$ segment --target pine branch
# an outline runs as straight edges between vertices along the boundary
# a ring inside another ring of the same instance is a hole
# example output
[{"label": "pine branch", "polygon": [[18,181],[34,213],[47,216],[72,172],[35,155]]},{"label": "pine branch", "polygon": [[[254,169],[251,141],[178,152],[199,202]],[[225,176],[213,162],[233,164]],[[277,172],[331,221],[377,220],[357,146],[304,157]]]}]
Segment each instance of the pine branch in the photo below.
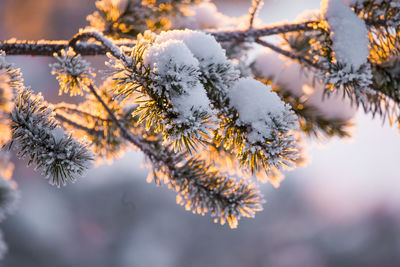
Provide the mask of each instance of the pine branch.
[{"label": "pine branch", "polygon": [[239,220],[241,216],[248,217],[253,217],[255,212],[262,210],[262,197],[259,192],[253,185],[248,183],[243,180],[237,183],[234,179],[223,176],[217,172],[212,170],[204,161],[193,158],[187,160],[183,154],[173,152],[167,147],[162,146],[160,142],[154,141],[150,141],[146,139],[135,135],[125,127],[99,95],[93,85],[89,83],[88,87],[97,100],[99,101],[120,130],[124,138],[144,152],[147,157],[152,162],[154,170],[153,173],[155,181],[160,182],[160,175],[163,182],[167,184],[178,192],[177,202],[195,213],[205,214],[210,211],[216,222],[223,224],[227,221],[231,228],[236,228]]},{"label": "pine branch", "polygon": [[88,112],[81,110],[77,108],[69,107],[71,106],[66,106],[61,104],[57,104],[54,109],[54,111],[61,110],[68,112],[74,113],[83,116],[87,116],[99,121],[103,122],[107,122],[111,121],[111,119],[105,118],[100,117],[92,114]]}]

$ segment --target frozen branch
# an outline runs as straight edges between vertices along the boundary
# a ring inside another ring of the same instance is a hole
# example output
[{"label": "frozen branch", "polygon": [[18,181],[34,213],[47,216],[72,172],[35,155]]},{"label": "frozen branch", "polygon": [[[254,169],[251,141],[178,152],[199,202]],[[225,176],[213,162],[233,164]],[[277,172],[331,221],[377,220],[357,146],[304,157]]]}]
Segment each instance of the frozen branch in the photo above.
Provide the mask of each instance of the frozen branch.
[{"label": "frozen branch", "polygon": [[[73,47],[75,52],[83,56],[104,55],[108,52],[117,53],[113,47],[111,42],[107,42],[108,39],[97,32],[93,31],[78,33],[70,41],[62,40],[55,41],[43,40],[38,41],[16,40],[0,41],[0,50],[5,51],[7,55],[21,55],[44,56],[53,56],[53,54],[65,49],[69,46]],[[292,32],[305,31],[314,31],[317,21],[309,21],[309,22],[271,26],[255,29],[251,29],[243,31],[230,31],[210,32],[219,42],[228,41],[246,41],[256,39],[260,37]],[[120,42],[113,42],[117,46],[135,46],[135,41],[124,41]],[[88,39],[93,38],[102,43],[101,44],[91,43],[82,43],[77,41]]]},{"label": "frozen branch", "polygon": [[257,14],[258,10],[262,7],[263,3],[263,1],[261,0],[253,0],[252,3],[252,5],[250,9],[250,16],[249,25],[249,29],[251,29],[253,28],[254,20]]},{"label": "frozen branch", "polygon": [[[14,40],[13,39],[6,41],[0,41],[0,50],[5,51],[7,55],[20,55],[43,56],[53,56],[53,54],[58,52],[68,47],[68,41],[64,40],[53,41],[47,40],[34,41],[20,40]],[[83,43],[79,43],[74,46],[75,52],[84,56],[106,55],[107,48],[100,44],[91,43],[89,44]],[[133,42],[118,42],[117,40],[116,45],[121,46],[133,46],[136,44]]]}]

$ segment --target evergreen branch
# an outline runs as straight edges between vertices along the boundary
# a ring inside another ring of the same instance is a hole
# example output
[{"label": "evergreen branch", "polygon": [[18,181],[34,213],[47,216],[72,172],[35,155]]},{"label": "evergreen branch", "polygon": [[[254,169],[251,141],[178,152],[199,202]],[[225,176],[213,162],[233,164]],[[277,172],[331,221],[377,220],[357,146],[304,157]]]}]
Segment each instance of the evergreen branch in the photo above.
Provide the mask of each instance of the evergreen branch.
[{"label": "evergreen branch", "polygon": [[238,183],[232,178],[226,176],[222,176],[217,172],[212,170],[204,161],[193,158],[187,160],[183,154],[171,151],[168,147],[162,146],[160,142],[148,140],[137,136],[127,129],[123,125],[97,92],[93,85],[89,83],[88,87],[97,100],[99,101],[120,130],[124,138],[137,147],[142,150],[152,163],[154,168],[153,174],[155,179],[159,184],[161,174],[164,182],[178,192],[177,202],[196,213],[204,214],[209,211],[216,221],[224,224],[227,220],[231,228],[237,228],[238,219],[242,216],[249,217],[253,217],[255,212],[261,210],[262,198],[258,190],[252,185],[242,180]]},{"label": "evergreen branch", "polygon": [[57,62],[50,64],[52,74],[57,75],[56,79],[58,80],[60,86],[59,95],[64,93],[68,93],[72,96],[79,95],[83,95],[83,91],[89,91],[85,86],[79,86],[84,84],[90,83],[95,75],[90,67],[90,63],[85,60],[70,47],[66,49],[62,49],[60,53],[55,53],[54,56]]}]

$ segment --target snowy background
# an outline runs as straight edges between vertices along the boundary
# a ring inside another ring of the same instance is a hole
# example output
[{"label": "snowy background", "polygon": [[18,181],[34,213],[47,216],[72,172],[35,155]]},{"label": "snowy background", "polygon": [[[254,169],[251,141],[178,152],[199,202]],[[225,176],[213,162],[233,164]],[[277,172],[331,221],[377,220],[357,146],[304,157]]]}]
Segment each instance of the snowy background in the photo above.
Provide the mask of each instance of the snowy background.
[{"label": "snowy background", "polygon": [[[400,147],[400,139],[396,128],[358,112],[354,120],[353,138],[349,140],[334,139],[327,142],[309,142],[308,151],[311,160],[307,166],[288,173],[280,188],[275,189],[269,184],[261,186],[267,202],[255,219],[242,219],[236,231],[214,224],[210,218],[191,214],[175,204],[175,194],[168,189],[145,183],[146,170],[140,168],[142,161],[140,153],[131,152],[111,165],[101,166],[90,171],[87,177],[60,190],[51,186],[22,162],[18,162],[14,176],[23,195],[16,215],[8,218],[2,226],[10,251],[0,266],[13,267],[38,266],[64,267],[111,266],[122,267],[161,266],[165,267],[214,266],[268,266],[277,267],[306,266],[310,267],[339,266],[400,266],[400,168],[398,152]],[[69,39],[81,26],[86,25],[85,16],[94,10],[94,0],[0,0],[0,38],[38,39],[42,38]],[[10,61],[17,63],[23,71],[26,84],[43,91],[48,99],[59,102],[57,83],[48,66],[52,59],[37,57],[11,57]],[[319,1],[267,0],[259,15],[264,22],[291,21],[304,10],[319,8]],[[216,1],[221,11],[232,16],[246,14],[251,1]],[[88,58],[100,68],[102,59]]]}]

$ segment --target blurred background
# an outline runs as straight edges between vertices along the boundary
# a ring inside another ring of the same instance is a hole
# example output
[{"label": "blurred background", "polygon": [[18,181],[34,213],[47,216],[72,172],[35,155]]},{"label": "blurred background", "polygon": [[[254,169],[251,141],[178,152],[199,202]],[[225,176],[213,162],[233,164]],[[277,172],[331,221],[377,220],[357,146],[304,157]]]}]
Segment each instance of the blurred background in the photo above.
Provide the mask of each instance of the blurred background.
[{"label": "blurred background", "polygon": [[[251,266],[289,267],[302,266],[312,267],[339,266],[400,266],[400,168],[399,157],[400,139],[397,128],[382,123],[380,119],[357,111],[352,139],[323,141],[310,140],[307,144],[310,161],[306,167],[286,173],[287,177],[277,190],[269,184],[261,186],[267,202],[255,219],[241,219],[238,229],[233,230],[213,223],[209,216],[203,217],[187,212],[175,203],[175,193],[165,188],[146,183],[147,170],[141,168],[142,158],[141,153],[131,152],[111,165],[103,165],[91,170],[86,177],[62,189],[53,188],[31,168],[25,168],[25,162],[17,160],[14,176],[22,195],[18,211],[1,225],[9,251],[0,266],[13,267],[37,266],[46,267],[137,267],[152,266],[156,267]],[[0,0],[0,39],[68,39],[87,23],[85,17],[94,11],[94,0]],[[44,93],[47,99],[57,102],[63,100],[58,94],[58,85],[48,66],[53,60],[43,57],[18,56],[8,58],[22,68],[26,84]],[[305,9],[319,8],[319,1],[267,0],[259,16],[266,23],[292,20]],[[242,15],[247,13],[251,0],[222,1],[214,1],[221,11],[230,15]],[[104,68],[102,58],[88,58],[98,70]]]}]

